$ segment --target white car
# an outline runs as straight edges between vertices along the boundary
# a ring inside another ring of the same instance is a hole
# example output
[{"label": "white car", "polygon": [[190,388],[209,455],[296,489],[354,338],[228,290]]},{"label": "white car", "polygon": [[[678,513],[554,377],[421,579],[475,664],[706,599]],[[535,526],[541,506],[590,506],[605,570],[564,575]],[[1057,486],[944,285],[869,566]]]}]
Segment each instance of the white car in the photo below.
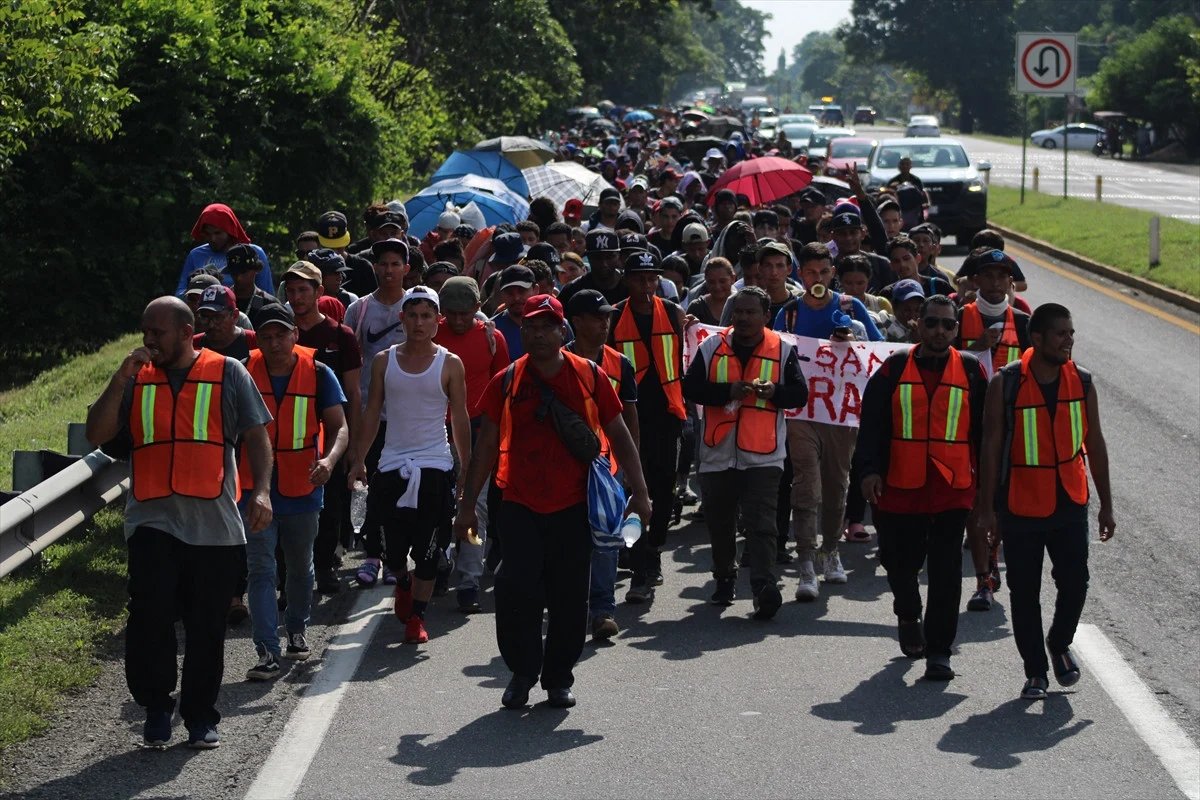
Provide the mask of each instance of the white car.
[{"label": "white car", "polygon": [[830,141],[838,138],[855,136],[855,130],[847,128],[817,128],[811,134],[807,146],[806,153],[810,160],[825,160]]},{"label": "white car", "polygon": [[938,120],[935,116],[925,115],[916,115],[911,118],[906,127],[905,134],[906,137],[936,137],[940,136],[940,128]]},{"label": "white car", "polygon": [[815,126],[819,123],[814,115],[805,113],[806,114],[783,114],[779,116],[779,125],[782,126],[790,124],[807,124]]},{"label": "white car", "polygon": [[804,123],[782,123],[780,129],[792,144],[794,148],[799,148],[806,147],[810,137],[814,130],[818,127],[815,122]]},{"label": "white car", "polygon": [[[1065,128],[1069,137],[1069,149],[1076,150],[1091,150],[1095,144],[1097,140],[1105,136],[1104,128],[1091,124],[1073,124]],[[1034,145],[1049,149],[1060,148],[1064,145],[1064,126],[1059,126],[1053,129],[1040,130],[1030,134],[1030,140]]]}]

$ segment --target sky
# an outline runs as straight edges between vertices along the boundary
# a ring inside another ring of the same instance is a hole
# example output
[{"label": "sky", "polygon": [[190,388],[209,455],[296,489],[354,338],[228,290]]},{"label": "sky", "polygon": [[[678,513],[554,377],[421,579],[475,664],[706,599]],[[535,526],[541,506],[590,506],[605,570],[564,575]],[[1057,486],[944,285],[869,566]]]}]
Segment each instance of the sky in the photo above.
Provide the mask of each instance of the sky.
[{"label": "sky", "polygon": [[764,41],[764,67],[768,75],[774,71],[780,48],[784,48],[789,64],[793,48],[810,32],[831,30],[850,17],[851,0],[740,0],[744,6],[772,14],[772,18],[766,22],[767,36]]}]

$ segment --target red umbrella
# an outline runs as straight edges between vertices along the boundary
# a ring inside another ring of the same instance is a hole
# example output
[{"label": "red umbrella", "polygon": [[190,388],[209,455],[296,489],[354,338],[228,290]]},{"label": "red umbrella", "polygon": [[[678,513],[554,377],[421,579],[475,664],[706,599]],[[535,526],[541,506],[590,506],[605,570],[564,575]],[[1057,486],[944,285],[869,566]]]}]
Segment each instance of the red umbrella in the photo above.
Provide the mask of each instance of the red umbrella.
[{"label": "red umbrella", "polygon": [[708,189],[708,205],[714,204],[717,191],[727,188],[737,194],[746,196],[752,206],[757,206],[783,198],[801,190],[812,181],[813,175],[809,170],[789,160],[778,157],[762,157],[741,162],[726,170],[713,186]]}]

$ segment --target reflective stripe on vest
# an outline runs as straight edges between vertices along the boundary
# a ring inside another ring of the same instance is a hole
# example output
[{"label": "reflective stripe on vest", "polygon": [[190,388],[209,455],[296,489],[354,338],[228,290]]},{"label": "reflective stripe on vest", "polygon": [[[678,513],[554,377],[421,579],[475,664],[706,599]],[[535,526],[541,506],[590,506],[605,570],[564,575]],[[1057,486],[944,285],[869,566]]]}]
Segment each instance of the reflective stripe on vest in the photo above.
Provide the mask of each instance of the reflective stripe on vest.
[{"label": "reflective stripe on vest", "polygon": [[135,379],[133,399],[129,417],[129,428],[133,444],[131,457],[132,493],[138,502],[163,498],[174,494],[213,500],[221,495],[225,471],[225,443],[221,402],[226,357],[207,349],[201,349],[187,374],[179,393],[172,392],[165,371],[150,364],[142,367]]},{"label": "reflective stripe on vest", "polygon": [[916,489],[925,486],[930,463],[938,470],[951,488],[964,490],[973,484],[974,466],[969,439],[970,406],[968,381],[962,358],[957,350],[952,349],[932,396],[928,392],[922,375],[910,349],[893,395],[892,410],[892,438],[890,443],[887,485],[901,489]]},{"label": "reflective stripe on vest", "polygon": [[[309,479],[313,463],[320,458],[322,430],[317,410],[317,372],[314,349],[297,346],[293,349],[298,359],[290,375],[282,401],[277,403],[271,378],[261,351],[252,351],[247,368],[273,419],[265,426],[273,448],[276,482],[280,496],[289,498],[308,497],[315,489]],[[253,475],[247,453],[243,450],[239,462],[239,478],[242,491],[254,488]]]},{"label": "reflective stripe on vest", "polygon": [[[993,370],[996,370],[1020,358],[1022,352],[1017,334],[1013,310],[1010,305],[1006,310],[1004,325],[1000,338],[996,347],[992,349]],[[964,349],[971,349],[984,334],[983,318],[974,302],[963,307],[960,324],[960,336]]]},{"label": "reflective stripe on vest", "polygon": [[[704,410],[704,444],[709,447],[717,447],[735,425],[737,429],[736,447],[746,452],[762,455],[774,454],[778,447],[778,409],[768,400],[752,394],[741,400],[735,411],[731,413],[724,407],[706,406]],[[781,378],[782,339],[773,331],[764,329],[764,335],[749,359],[744,370],[732,347],[732,328],[723,332],[709,364],[709,380],[714,383],[730,383],[743,380],[743,375],[752,376],[778,384]]]},{"label": "reflective stripe on vest", "polygon": [[1044,518],[1053,514],[1057,507],[1059,482],[1072,502],[1085,505],[1089,497],[1084,448],[1088,430],[1083,384],[1073,362],[1069,361],[1059,369],[1058,395],[1052,423],[1043,391],[1028,367],[1033,354],[1031,348],[1021,356],[1019,385],[1013,416],[1013,440],[1009,455],[1008,494],[1009,512],[1020,516]]},{"label": "reflective stripe on vest", "polygon": [[[502,489],[507,488],[509,481],[511,443],[513,439],[512,404],[528,363],[528,355],[524,355],[508,367],[502,385],[504,389],[504,402],[499,423],[499,449],[495,475],[496,485]],[[584,418],[600,440],[601,454],[609,459],[612,474],[616,475],[619,467],[599,420],[599,412],[595,397],[596,388],[595,379],[596,373],[593,362],[563,349],[562,354],[566,362],[563,367],[572,369],[581,388],[584,399]]]},{"label": "reflective stripe on vest", "polygon": [[630,302],[626,302],[613,333],[613,339],[618,348],[633,364],[636,382],[640,385],[647,374],[652,359],[667,400],[669,412],[681,420],[686,418],[679,373],[681,366],[680,338],[674,329],[665,304],[661,298],[654,297],[651,332],[652,353],[648,351],[634,317]]}]

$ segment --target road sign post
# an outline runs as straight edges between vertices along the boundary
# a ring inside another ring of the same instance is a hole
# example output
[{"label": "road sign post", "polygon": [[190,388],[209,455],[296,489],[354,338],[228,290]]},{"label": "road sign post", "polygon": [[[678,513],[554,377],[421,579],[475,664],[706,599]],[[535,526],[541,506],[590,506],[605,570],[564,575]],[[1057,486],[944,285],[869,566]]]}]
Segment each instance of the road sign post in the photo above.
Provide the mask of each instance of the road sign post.
[{"label": "road sign post", "polygon": [[[1068,196],[1068,162],[1069,140],[1069,110],[1064,116],[1064,141],[1063,145],[1064,161],[1063,194],[1065,200]],[[1064,97],[1066,102],[1065,108],[1069,109],[1070,101],[1070,94]]]},{"label": "road sign post", "polygon": [[1028,95],[1025,94],[1022,121],[1022,151],[1021,174],[1020,202],[1023,206],[1025,196],[1026,155],[1027,140],[1028,138]]}]

